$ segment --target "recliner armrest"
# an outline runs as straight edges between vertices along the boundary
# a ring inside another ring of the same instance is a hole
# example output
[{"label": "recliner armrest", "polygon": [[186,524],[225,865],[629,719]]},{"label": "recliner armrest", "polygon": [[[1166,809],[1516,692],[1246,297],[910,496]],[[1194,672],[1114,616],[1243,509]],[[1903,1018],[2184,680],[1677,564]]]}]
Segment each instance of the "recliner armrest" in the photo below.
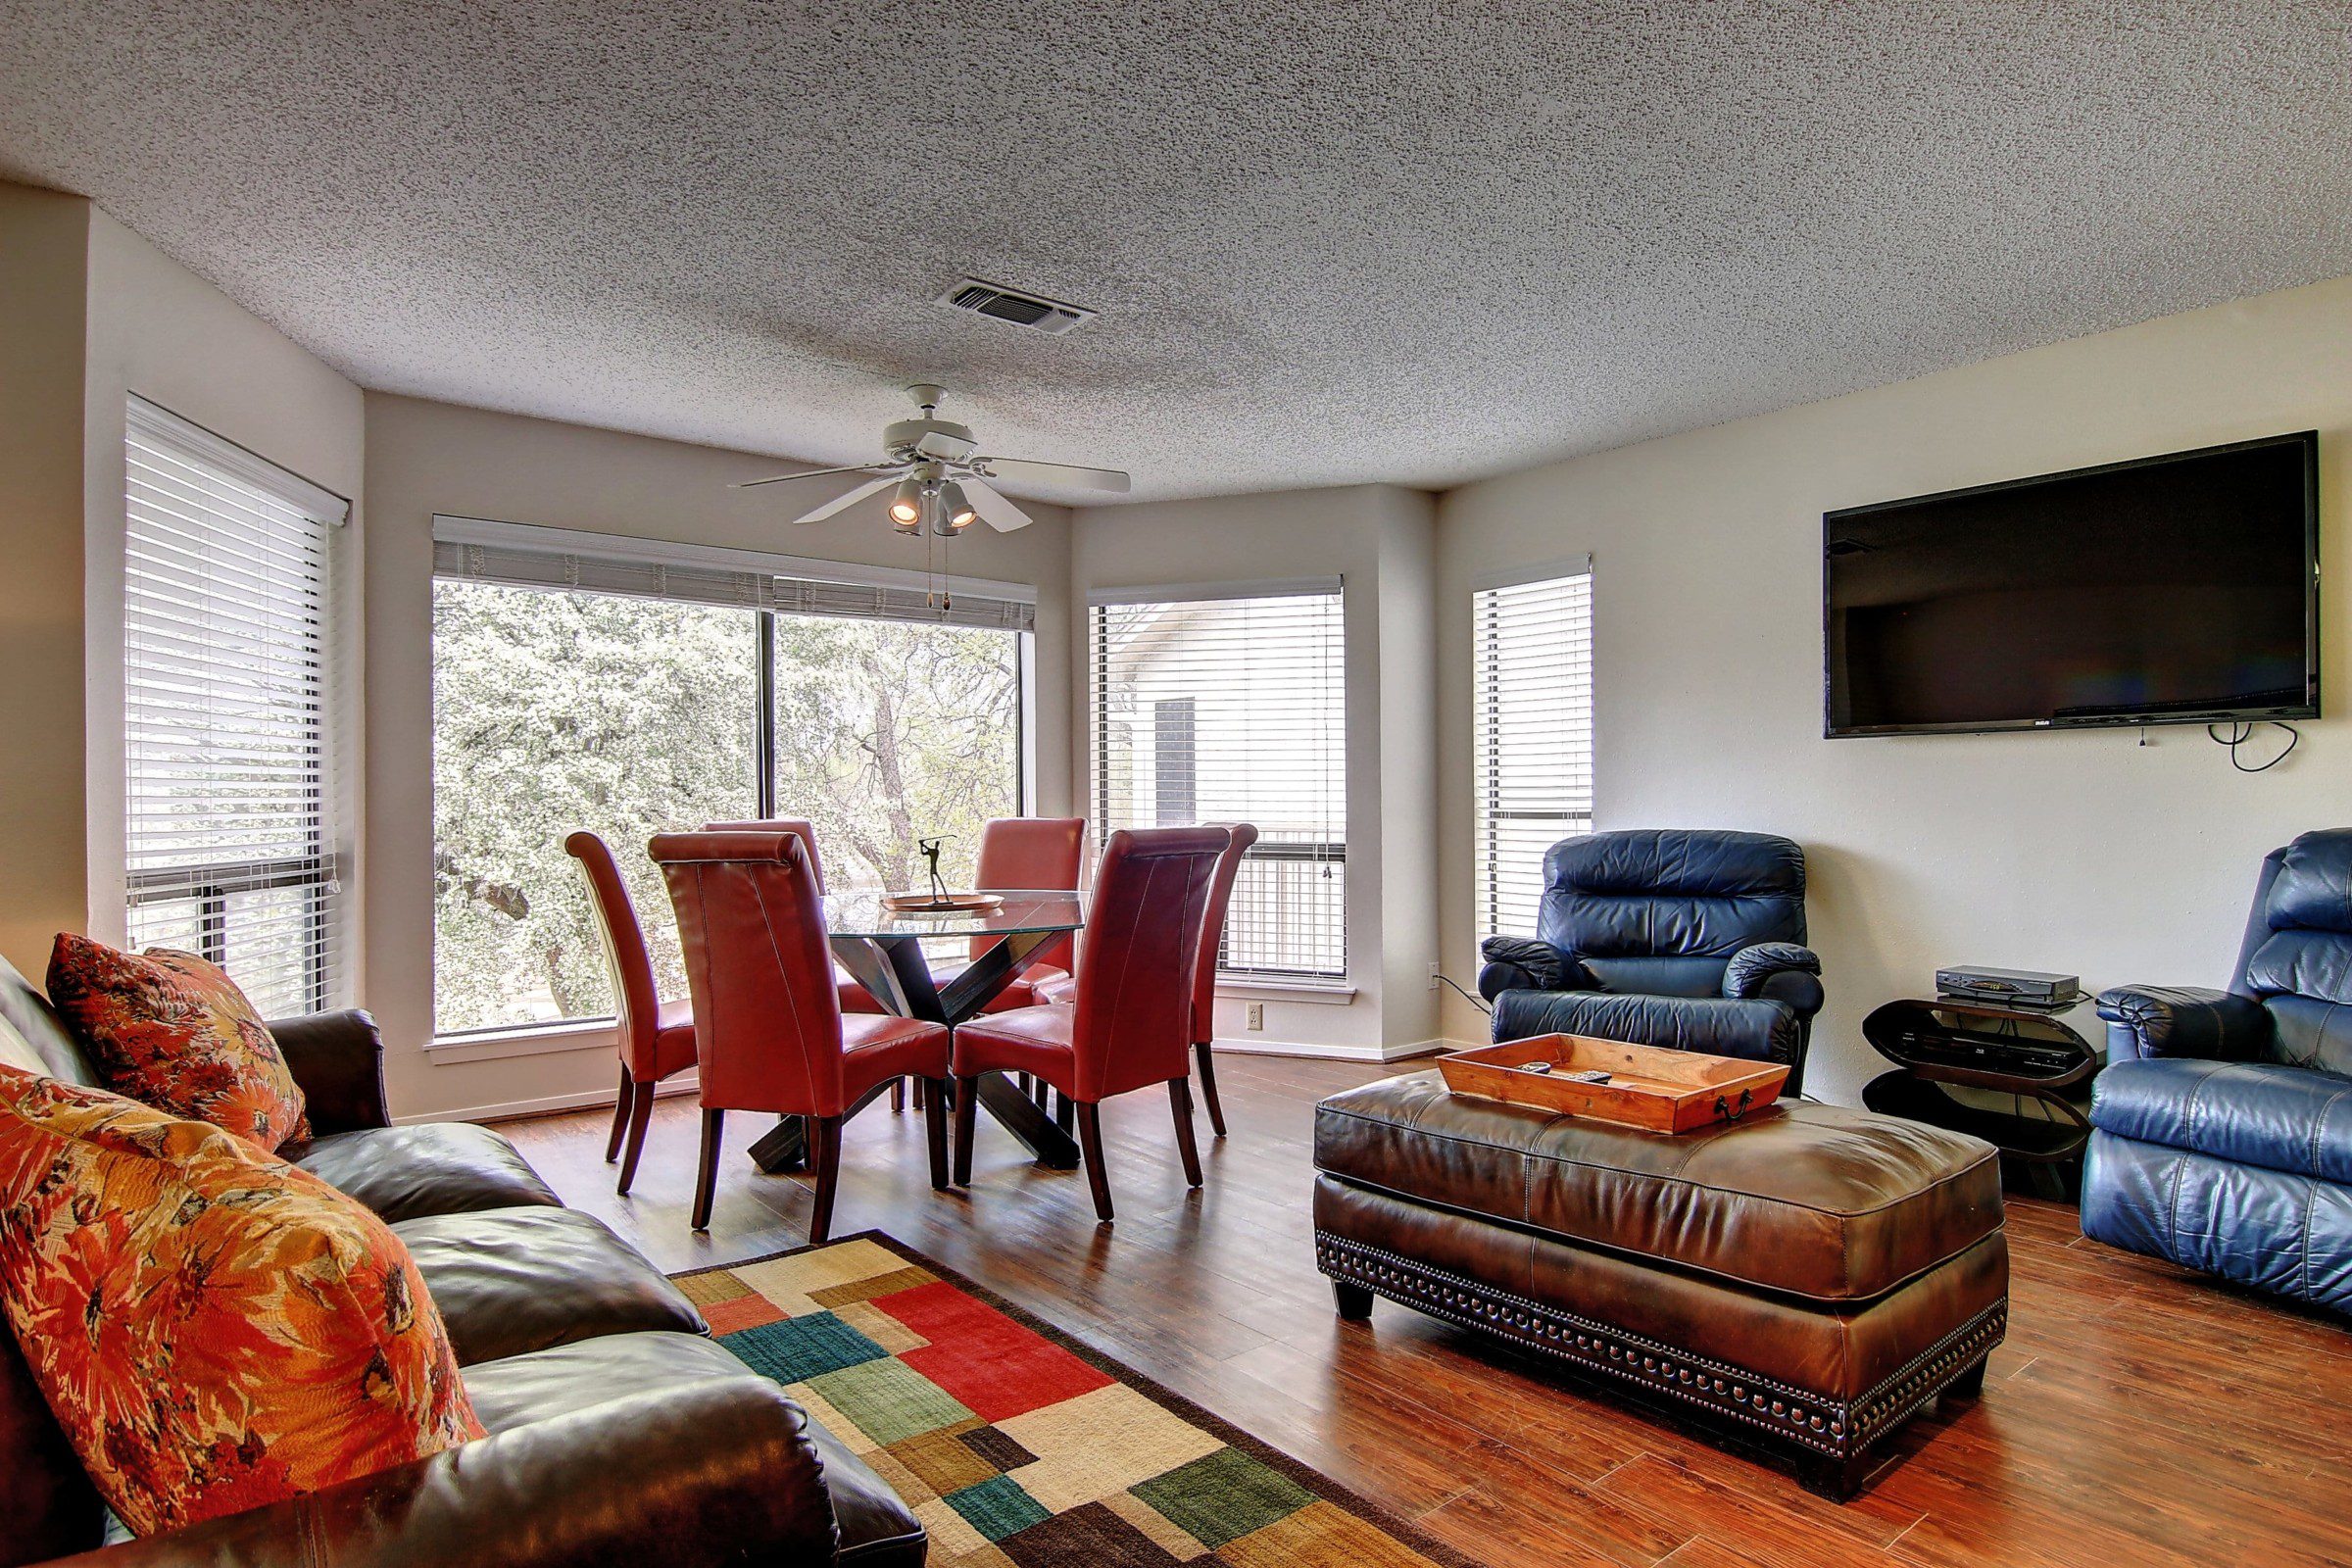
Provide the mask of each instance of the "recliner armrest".
[{"label": "recliner armrest", "polygon": [[1818,1012],[1826,997],[1819,978],[1822,967],[1818,955],[1801,945],[1779,942],[1752,945],[1736,953],[1727,964],[1721,992],[1726,998],[1779,1001],[1807,1019]]},{"label": "recliner armrest", "polygon": [[295,1081],[304,1093],[314,1135],[388,1127],[390,1121],[384,1092],[381,1037],[370,1014],[353,1009],[270,1021],[268,1025]]},{"label": "recliner armrest", "polygon": [[250,1568],[465,1563],[469,1568],[537,1568],[541,1565],[662,1563],[665,1568],[746,1563],[833,1563],[839,1535],[803,1412],[772,1383],[748,1375],[626,1397],[497,1433],[433,1456],[310,1494],[59,1561],[93,1568],[194,1568],[228,1563]]},{"label": "recliner armrest", "polygon": [[1481,943],[1481,956],[1488,960],[1479,975],[1480,995],[1492,1003],[1505,990],[1562,991],[1591,989],[1591,978],[1574,956],[1538,939],[1494,935]]},{"label": "recliner armrest", "polygon": [[2180,1057],[2219,1060],[2265,1060],[2275,1037],[2275,1023],[2268,1009],[2253,999],[2227,992],[2192,987],[2120,987],[2101,993],[2095,1003],[2099,1016],[2110,1024],[2110,1056],[2113,1060],[2139,1057]]}]

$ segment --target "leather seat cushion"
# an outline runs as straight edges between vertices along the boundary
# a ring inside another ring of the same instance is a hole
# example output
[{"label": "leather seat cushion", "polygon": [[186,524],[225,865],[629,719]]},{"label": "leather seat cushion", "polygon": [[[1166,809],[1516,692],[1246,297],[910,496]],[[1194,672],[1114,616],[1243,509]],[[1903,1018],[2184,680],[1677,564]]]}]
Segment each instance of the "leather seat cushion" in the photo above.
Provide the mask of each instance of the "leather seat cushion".
[{"label": "leather seat cushion", "polygon": [[1816,1300],[1844,1301],[1874,1298],[1942,1263],[2002,1227],[2003,1207],[1996,1151],[1978,1139],[1872,1112],[1804,1102],[1783,1102],[1741,1120],[1676,1137],[1449,1093],[1434,1069],[1363,1086],[1324,1100],[1316,1112],[1315,1165],[1332,1176],[1531,1230]]},{"label": "leather seat cushion", "polygon": [[317,1176],[392,1223],[424,1216],[534,1205],[560,1206],[560,1200],[503,1134],[467,1123],[433,1123],[339,1133],[280,1149],[279,1155]]},{"label": "leather seat cushion", "polygon": [[838,1006],[844,1014],[858,1013],[881,1014],[889,1011],[865,987],[837,966],[835,972]]},{"label": "leather seat cushion", "polygon": [[[464,1376],[479,1421],[491,1434],[568,1414],[615,1398],[710,1380],[758,1376],[722,1347],[707,1339],[671,1333],[644,1333],[593,1340],[467,1367]],[[924,1528],[891,1488],[840,1439],[812,1417],[808,1421],[841,1536],[840,1563],[863,1568],[919,1568],[925,1557]]]},{"label": "leather seat cushion", "polygon": [[949,1071],[950,1032],[940,1024],[882,1013],[842,1015],[844,1094],[853,1100],[875,1084],[902,1077],[941,1078]]},{"label": "leather seat cushion", "polygon": [[1077,982],[1075,975],[1058,968],[1035,966],[1026,975],[1034,1004],[1070,1004],[1076,1002]]},{"label": "leather seat cushion", "polygon": [[2096,1129],[2120,1137],[2340,1184],[2352,1184],[2352,1078],[2276,1063],[2229,1063],[2190,1058],[2143,1058],[2113,1063],[2095,1079],[2091,1122]]},{"label": "leather seat cushion", "polygon": [[635,1249],[594,1216],[567,1209],[533,1206],[506,1210],[422,1217],[392,1225],[411,1254],[449,1330],[461,1365],[501,1359],[583,1340],[652,1331],[706,1335],[709,1327],[693,1303]]},{"label": "leather seat cushion", "polygon": [[961,1025],[956,1032],[955,1066],[959,1075],[974,1075],[986,1071],[1013,1071],[1039,1076],[1066,1094],[1072,1091],[1074,1062],[1073,1042],[1074,1007],[1041,1004],[991,1015]]},{"label": "leather seat cushion", "polygon": [[659,1004],[653,1044],[654,1058],[651,1079],[656,1081],[696,1065],[698,1049],[690,999],[678,999]]}]

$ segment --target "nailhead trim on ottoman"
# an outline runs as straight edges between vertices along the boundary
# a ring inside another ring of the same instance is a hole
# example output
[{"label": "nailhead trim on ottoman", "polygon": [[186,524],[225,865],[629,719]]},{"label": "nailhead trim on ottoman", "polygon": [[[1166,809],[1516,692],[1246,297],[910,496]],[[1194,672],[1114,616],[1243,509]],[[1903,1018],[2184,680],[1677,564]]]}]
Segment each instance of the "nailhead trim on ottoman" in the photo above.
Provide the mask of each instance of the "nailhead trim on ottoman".
[{"label": "nailhead trim on ottoman", "polygon": [[1664,1395],[1834,1459],[1849,1460],[1980,1362],[2006,1336],[2006,1298],[1979,1312],[1865,1394],[1848,1401],[1814,1393],[1589,1318],[1486,1286],[1366,1244],[1319,1230],[1315,1240],[1321,1272],[1444,1320],[1504,1336],[1576,1365]]}]

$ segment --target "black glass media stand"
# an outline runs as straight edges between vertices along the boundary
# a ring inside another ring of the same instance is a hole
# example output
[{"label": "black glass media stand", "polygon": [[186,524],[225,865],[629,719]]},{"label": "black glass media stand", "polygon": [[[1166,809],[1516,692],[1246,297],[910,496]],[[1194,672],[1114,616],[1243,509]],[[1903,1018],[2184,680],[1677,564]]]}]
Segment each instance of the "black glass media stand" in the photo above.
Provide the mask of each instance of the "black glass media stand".
[{"label": "black glass media stand", "polygon": [[2005,1182],[2019,1190],[2063,1201],[2079,1200],[2082,1160],[2089,1130],[2087,1116],[2092,1079],[2104,1064],[2104,1053],[2065,1020],[2087,1003],[2049,1009],[1939,998],[1890,1002],[1873,1011],[1863,1023],[1865,1038],[1896,1067],[1866,1085],[1862,1097],[1869,1109],[1978,1136],[2001,1150]]}]

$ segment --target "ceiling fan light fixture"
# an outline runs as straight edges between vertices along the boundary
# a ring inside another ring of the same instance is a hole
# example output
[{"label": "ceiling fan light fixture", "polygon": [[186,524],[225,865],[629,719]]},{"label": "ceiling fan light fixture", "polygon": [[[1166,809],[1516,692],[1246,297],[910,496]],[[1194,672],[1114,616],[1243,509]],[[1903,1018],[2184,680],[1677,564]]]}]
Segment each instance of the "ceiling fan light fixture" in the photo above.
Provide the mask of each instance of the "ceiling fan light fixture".
[{"label": "ceiling fan light fixture", "polygon": [[898,531],[912,533],[920,529],[924,512],[925,486],[918,478],[909,477],[898,483],[888,512]]},{"label": "ceiling fan light fixture", "polygon": [[941,487],[939,512],[934,527],[939,534],[952,537],[959,535],[973,523],[977,515],[958,482],[949,481]]}]

